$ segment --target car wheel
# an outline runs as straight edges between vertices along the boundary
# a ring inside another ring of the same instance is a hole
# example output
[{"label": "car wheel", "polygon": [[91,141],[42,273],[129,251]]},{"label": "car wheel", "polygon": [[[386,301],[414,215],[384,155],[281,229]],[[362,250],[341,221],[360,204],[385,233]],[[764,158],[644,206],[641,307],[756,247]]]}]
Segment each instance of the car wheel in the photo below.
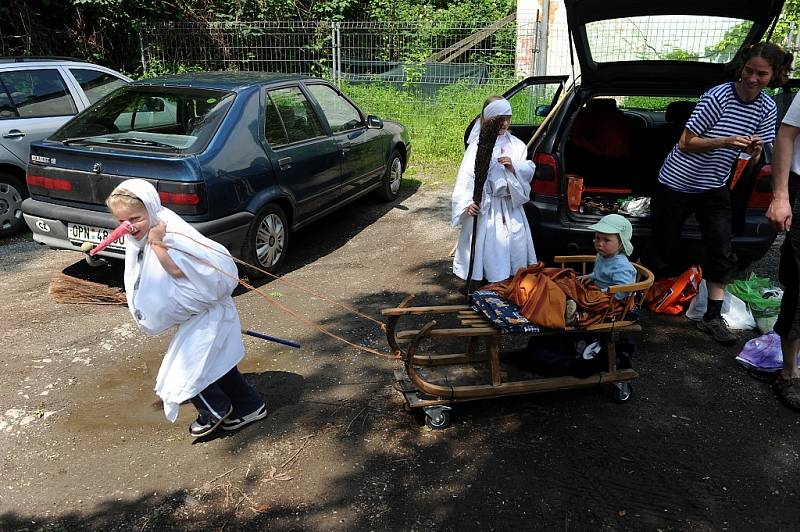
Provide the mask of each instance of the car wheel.
[{"label": "car wheel", "polygon": [[[249,263],[272,274],[276,273],[284,261],[288,249],[289,235],[289,228],[285,214],[281,208],[273,204],[269,204],[260,210],[249,230],[245,247],[245,260]],[[251,268],[248,273],[253,277],[261,278],[267,274]]]},{"label": "car wheel", "polygon": [[399,151],[395,149],[392,152],[386,172],[382,178],[381,186],[376,190],[376,195],[380,200],[388,202],[397,199],[402,182],[403,168],[403,162]]},{"label": "car wheel", "polygon": [[0,173],[0,237],[7,237],[21,231],[25,226],[24,220],[22,216],[21,203],[27,196],[27,190],[24,184],[18,178],[6,173]]}]

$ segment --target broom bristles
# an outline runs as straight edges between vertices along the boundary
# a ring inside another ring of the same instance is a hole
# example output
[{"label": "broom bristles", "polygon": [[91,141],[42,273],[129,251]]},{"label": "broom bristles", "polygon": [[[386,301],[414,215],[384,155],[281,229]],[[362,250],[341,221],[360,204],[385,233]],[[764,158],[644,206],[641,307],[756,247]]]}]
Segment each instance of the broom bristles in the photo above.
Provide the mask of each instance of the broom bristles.
[{"label": "broom bristles", "polygon": [[482,200],[483,188],[487,177],[493,151],[500,130],[503,124],[503,117],[497,116],[484,121],[480,128],[474,170],[474,178],[473,201],[480,206]]},{"label": "broom bristles", "polygon": [[64,304],[85,304],[108,305],[126,305],[127,301],[124,291],[119,288],[80,279],[60,273],[52,278],[48,291],[55,303]]}]

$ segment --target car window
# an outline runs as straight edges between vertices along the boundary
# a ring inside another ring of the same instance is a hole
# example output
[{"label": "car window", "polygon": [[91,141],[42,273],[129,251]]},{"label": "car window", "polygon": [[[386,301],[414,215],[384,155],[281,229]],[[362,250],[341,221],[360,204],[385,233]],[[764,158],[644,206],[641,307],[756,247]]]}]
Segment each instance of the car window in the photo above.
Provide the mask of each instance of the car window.
[{"label": "car window", "polygon": [[271,97],[267,95],[265,103],[265,136],[269,144],[274,147],[282,146],[288,143],[288,137],[276,106]]},{"label": "car window", "polygon": [[346,99],[329,86],[318,84],[312,84],[307,87],[321,107],[333,132],[335,133],[348,130],[353,129],[362,125],[362,121],[361,116],[357,109]]},{"label": "car window", "polygon": [[72,143],[108,145],[130,149],[196,153],[204,149],[217,130],[235,98],[235,94],[216,90],[193,88],[139,86],[127,84],[107,97],[98,102],[50,136],[50,140]]},{"label": "car window", "polygon": [[[321,125],[309,101],[297,86],[269,91],[269,96],[276,106],[279,117],[288,137],[288,142],[296,142],[324,135]],[[267,128],[275,127],[267,121]]]},{"label": "car window", "polygon": [[540,125],[549,112],[555,95],[561,86],[561,82],[553,82],[551,83],[542,83],[528,86],[508,98],[512,108],[512,123],[519,125]]},{"label": "car window", "polygon": [[71,68],[70,71],[76,79],[84,91],[90,103],[94,103],[117,88],[126,84],[126,81],[118,77],[108,73],[96,70],[89,69]]},{"label": "car window", "polygon": [[[5,88],[8,99],[5,104],[9,109],[12,104],[20,118],[30,118],[71,115],[77,112],[75,104],[59,72],[54,69],[41,69],[39,70],[31,70],[11,71],[0,73],[0,78]],[[0,118],[8,118],[11,116],[5,116],[0,115]],[[2,99],[0,99],[0,106],[4,105]]]},{"label": "car window", "polygon": [[4,83],[0,79],[0,119],[16,118],[19,116],[15,106],[12,102],[10,94]]}]

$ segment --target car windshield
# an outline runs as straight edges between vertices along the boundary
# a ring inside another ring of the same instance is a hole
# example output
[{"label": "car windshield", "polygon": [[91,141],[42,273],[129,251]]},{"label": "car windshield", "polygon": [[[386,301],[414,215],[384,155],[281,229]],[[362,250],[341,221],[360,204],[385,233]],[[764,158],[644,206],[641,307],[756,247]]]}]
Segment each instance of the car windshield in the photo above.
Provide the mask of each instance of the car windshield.
[{"label": "car windshield", "polygon": [[661,15],[603,20],[586,24],[586,31],[592,58],[596,63],[651,60],[676,60],[717,63],[727,63],[736,55],[752,25],[751,21],[721,17]]},{"label": "car windshield", "polygon": [[89,108],[52,135],[48,140],[71,144],[107,145],[121,148],[162,152],[166,151],[189,154],[201,151],[211,139],[235,97],[234,93],[206,89],[166,87],[126,86],[116,91]]}]

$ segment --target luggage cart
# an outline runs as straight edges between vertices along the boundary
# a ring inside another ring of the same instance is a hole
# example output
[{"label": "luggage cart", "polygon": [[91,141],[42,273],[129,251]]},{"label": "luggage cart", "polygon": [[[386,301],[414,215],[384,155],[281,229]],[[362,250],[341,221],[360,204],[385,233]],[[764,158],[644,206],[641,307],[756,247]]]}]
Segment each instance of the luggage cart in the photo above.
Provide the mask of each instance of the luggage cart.
[{"label": "luggage cart", "polygon": [[[504,335],[488,319],[468,305],[410,306],[414,296],[409,296],[396,307],[381,310],[387,318],[387,339],[390,346],[403,360],[403,368],[395,371],[396,388],[404,395],[406,409],[423,409],[426,424],[433,429],[446,428],[450,422],[451,405],[459,402],[600,385],[611,384],[614,399],[619,402],[627,401],[631,396],[630,381],[639,376],[632,368],[617,368],[616,344],[623,334],[641,332],[641,326],[626,312],[614,319],[606,317],[601,322],[588,327]],[[509,352],[500,347],[504,337],[541,337],[550,335],[592,335],[601,339],[607,351],[608,367],[584,379],[572,376],[544,377],[516,367]],[[653,282],[653,273],[639,264],[634,264],[638,275],[635,283],[608,287],[609,298],[620,292],[629,292],[628,297],[640,302]],[[569,265],[585,274],[596,257],[584,255],[554,258],[563,267]],[[438,317],[448,325],[440,326],[438,320],[430,320],[418,329],[399,329],[400,319],[411,317]],[[459,352],[424,352],[423,343],[454,342],[465,347]]]}]

